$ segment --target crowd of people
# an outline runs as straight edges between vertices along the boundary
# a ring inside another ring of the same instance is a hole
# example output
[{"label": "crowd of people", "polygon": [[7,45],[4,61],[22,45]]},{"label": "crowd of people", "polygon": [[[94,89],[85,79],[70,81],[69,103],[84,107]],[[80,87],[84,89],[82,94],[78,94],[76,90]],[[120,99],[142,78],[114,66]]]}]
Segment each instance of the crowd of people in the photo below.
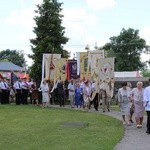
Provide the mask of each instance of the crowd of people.
[{"label": "crowd of people", "polygon": [[[31,79],[27,79],[25,78],[21,79],[19,78],[15,81],[13,85],[11,85],[10,80],[2,78],[0,80],[0,103],[3,104],[7,104],[13,102],[15,102],[17,106],[21,104],[25,105],[29,103],[32,104],[41,104],[42,107],[47,107],[57,101],[61,107],[65,105],[65,100],[69,98],[71,108],[82,108],[87,111],[91,108],[92,102],[94,105],[94,107],[96,111],[98,111],[99,103],[100,103],[99,99],[101,99],[101,103],[103,108],[103,112],[110,109],[110,102],[107,102],[107,96],[105,91],[104,90],[98,91],[97,90],[96,84],[94,80],[91,81],[83,79],[85,80],[76,79],[76,80],[72,79],[66,84],[62,81],[59,79],[54,83],[44,79],[39,87],[37,85],[35,81]],[[95,93],[94,97],[92,98],[92,93]]]},{"label": "crowd of people", "polygon": [[[100,103],[101,102],[102,107],[104,113],[106,111],[106,107],[109,112],[110,110],[110,100],[109,102],[107,96],[106,92],[103,91],[105,90],[100,90],[97,88],[97,84],[93,79],[92,81],[88,80],[84,80],[76,79],[78,80],[71,79],[67,87],[68,92],[69,95],[69,99],[71,108],[83,108],[83,110],[88,111],[91,107],[92,103],[94,106],[95,111],[99,111],[98,110]],[[63,81],[58,80],[56,84],[56,85],[60,82],[60,83]],[[59,98],[60,102],[62,100],[64,100]],[[59,88],[56,90],[59,91]],[[61,97],[63,97],[62,95]],[[101,99],[101,101],[99,100]]]},{"label": "crowd of people", "polygon": [[[9,80],[0,77],[0,104],[8,104],[11,102],[15,102],[17,106],[21,104],[25,105],[29,103],[39,105],[39,104],[43,107],[49,107],[51,102],[52,105],[57,98],[60,107],[64,107],[65,103],[66,95],[66,91],[68,91],[68,98],[70,102],[70,108],[83,108],[84,111],[88,111],[93,103],[95,111],[98,111],[100,105],[102,105],[102,112],[110,111],[110,99],[107,95],[106,90],[97,88],[99,83],[98,83],[93,80],[91,81],[87,80],[83,80],[77,79],[78,80],[71,79],[67,85],[59,79],[54,83],[44,79],[39,88],[35,81],[31,79],[27,80],[26,78],[18,79],[12,86]],[[117,96],[118,94],[118,104],[121,110],[122,114],[123,124],[131,125],[133,122],[133,112],[135,119],[136,127],[141,128],[143,124],[144,113],[146,109],[147,115],[147,129],[146,133],[150,135],[150,86],[143,88],[143,82],[137,82],[136,87],[133,88],[130,82],[123,82],[121,87],[118,91]],[[39,97],[39,93],[41,93],[41,97]],[[28,98],[30,97],[30,103]]]},{"label": "crowd of people", "polygon": [[[150,86],[149,86],[144,89],[143,86],[143,82],[137,82],[136,87],[132,88],[131,83],[127,82],[123,82],[122,85],[122,89],[121,87],[118,91],[118,103],[122,113],[123,124],[131,125],[131,123],[133,123],[132,117],[134,112],[135,121],[137,129],[138,128],[142,128],[143,123],[144,113],[146,110],[147,114],[147,129],[146,133],[149,134],[150,134]],[[149,81],[150,83],[150,80]]]},{"label": "crowd of people", "polygon": [[9,79],[1,78],[0,79],[0,103],[3,104],[8,104],[15,101],[16,105],[24,104],[22,105],[28,104],[28,97],[30,97],[30,103],[33,104],[31,103],[36,104],[34,103],[38,104],[38,89],[35,82],[32,80],[27,80],[26,78],[20,79],[18,78],[16,82],[12,85],[12,84]]}]

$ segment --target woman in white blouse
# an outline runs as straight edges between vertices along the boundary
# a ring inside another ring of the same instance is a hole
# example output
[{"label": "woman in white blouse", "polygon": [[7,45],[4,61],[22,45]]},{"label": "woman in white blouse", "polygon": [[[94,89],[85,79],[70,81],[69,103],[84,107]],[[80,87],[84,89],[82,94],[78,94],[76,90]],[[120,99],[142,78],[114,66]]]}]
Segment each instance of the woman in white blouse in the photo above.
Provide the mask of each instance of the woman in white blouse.
[{"label": "woman in white blouse", "polygon": [[130,92],[128,88],[127,87],[127,83],[125,82],[123,83],[122,84],[122,89],[121,87],[118,91],[118,100],[119,106],[121,110],[122,113],[123,123],[124,124],[130,125],[129,119],[130,115],[130,101],[128,97],[129,97],[129,92]]},{"label": "woman in white blouse", "polygon": [[42,94],[42,101],[43,107],[48,107],[49,105],[49,99],[50,101],[49,92],[49,88],[48,84],[46,80],[44,80],[43,83],[40,88],[41,88]]},{"label": "woman in white blouse", "polygon": [[91,89],[89,85],[89,82],[87,81],[86,80],[85,85],[83,89],[83,93],[84,105],[84,110],[87,111],[88,111],[91,98]]},{"label": "woman in white blouse", "polygon": [[131,99],[133,100],[134,110],[134,114],[136,122],[137,128],[141,128],[142,127],[144,112],[143,97],[144,91],[143,87],[143,83],[141,82],[137,82],[137,87],[132,89],[131,93],[130,94]]}]

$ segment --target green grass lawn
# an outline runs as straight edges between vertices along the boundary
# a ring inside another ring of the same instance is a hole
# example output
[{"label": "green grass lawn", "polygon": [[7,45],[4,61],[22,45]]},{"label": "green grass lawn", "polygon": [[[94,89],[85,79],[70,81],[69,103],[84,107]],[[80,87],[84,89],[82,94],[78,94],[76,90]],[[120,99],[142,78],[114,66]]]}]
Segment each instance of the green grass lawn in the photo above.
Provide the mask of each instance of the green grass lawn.
[{"label": "green grass lawn", "polygon": [[81,111],[77,111],[57,108],[42,108],[34,106],[26,106],[4,105],[0,105],[0,149],[5,150],[112,150],[116,144],[120,141],[124,133],[124,129],[121,122],[113,118],[101,114],[91,113]]}]

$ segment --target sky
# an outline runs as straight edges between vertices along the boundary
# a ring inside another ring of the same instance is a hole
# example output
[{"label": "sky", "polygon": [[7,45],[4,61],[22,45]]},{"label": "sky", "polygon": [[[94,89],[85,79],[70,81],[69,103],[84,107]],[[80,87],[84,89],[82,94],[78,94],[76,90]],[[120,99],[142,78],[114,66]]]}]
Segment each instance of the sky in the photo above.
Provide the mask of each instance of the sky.
[{"label": "sky", "polygon": [[[148,45],[150,45],[150,12],[149,8],[150,4],[150,0],[57,0],[63,3],[62,6],[63,9],[62,14],[64,15],[62,24],[65,28],[66,35],[69,39],[68,43],[63,47],[70,52],[72,57],[77,52],[84,52],[86,45],[89,45],[90,50],[94,50],[95,43],[99,48],[108,42],[109,42],[109,38],[113,36],[118,36],[122,28],[128,29],[129,28],[138,29],[140,37],[145,39]],[[32,65],[32,60],[28,58],[27,54],[32,54],[31,48],[31,44],[29,40],[35,37],[35,35],[33,32],[33,28],[36,25],[33,19],[35,15],[34,10],[36,10],[36,5],[42,3],[42,0],[0,0],[1,3],[0,8],[0,51],[8,49],[15,50],[21,50],[24,54],[27,61],[27,65],[30,66]],[[148,59],[150,54],[146,55],[142,54],[142,60]]]}]

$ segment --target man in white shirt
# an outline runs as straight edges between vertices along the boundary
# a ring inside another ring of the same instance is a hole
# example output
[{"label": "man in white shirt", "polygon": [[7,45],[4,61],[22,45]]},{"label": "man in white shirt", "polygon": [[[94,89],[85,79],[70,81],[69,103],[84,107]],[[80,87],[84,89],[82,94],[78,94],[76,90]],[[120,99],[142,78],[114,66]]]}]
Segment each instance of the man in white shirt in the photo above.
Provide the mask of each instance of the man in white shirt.
[{"label": "man in white shirt", "polygon": [[13,87],[15,91],[16,95],[15,93],[16,99],[16,105],[20,105],[22,102],[22,87],[21,80],[18,78],[16,82],[14,83]]},{"label": "man in white shirt", "polygon": [[74,104],[75,94],[75,86],[73,80],[74,79],[71,79],[69,85],[68,84],[69,97],[71,108],[74,108]]},{"label": "man in white shirt", "polygon": [[[146,133],[149,134],[150,134],[150,85],[144,89],[144,98],[143,98],[145,110],[147,113],[147,129]],[[149,80],[149,85],[150,83],[150,78]]]},{"label": "man in white shirt", "polygon": [[22,100],[23,100],[22,104],[28,104],[27,98],[28,99],[29,86],[26,80],[26,78],[23,78],[22,85]]},{"label": "man in white shirt", "polygon": [[1,98],[1,104],[5,104],[9,103],[8,95],[7,91],[8,93],[8,87],[9,89],[7,82],[6,83],[5,79],[2,79],[0,83],[0,88],[2,93]]}]

